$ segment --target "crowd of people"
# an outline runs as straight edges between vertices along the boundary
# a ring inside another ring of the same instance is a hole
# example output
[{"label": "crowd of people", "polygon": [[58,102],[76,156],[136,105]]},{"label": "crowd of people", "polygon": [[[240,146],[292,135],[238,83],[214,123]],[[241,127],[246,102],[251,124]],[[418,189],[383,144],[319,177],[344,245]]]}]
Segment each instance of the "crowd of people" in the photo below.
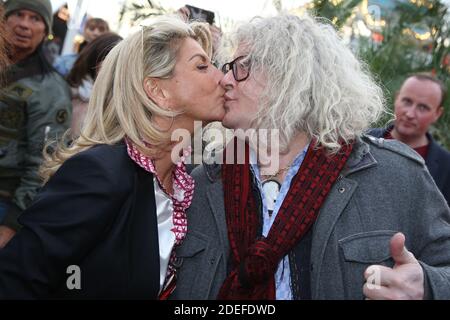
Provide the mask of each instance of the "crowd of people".
[{"label": "crowd of people", "polygon": [[[447,90],[441,81],[430,74],[414,74],[406,79],[395,98],[395,119],[383,128],[373,127],[388,110],[381,89],[369,71],[341,40],[333,26],[305,13],[301,16],[286,14],[251,19],[229,34],[230,39],[219,44],[221,30],[205,22],[189,21],[189,10],[180,10],[181,16],[161,16],[125,39],[110,31],[106,21],[92,18],[85,24],[85,42],[76,54],[58,59],[52,66],[45,56],[44,43],[51,31],[54,14],[49,0],[7,0],[0,10],[2,29],[0,40],[0,299],[218,299],[231,300],[390,299],[450,299],[450,153],[433,140],[429,130],[443,113]],[[204,125],[220,121],[222,128],[239,132],[215,152],[215,161],[206,160],[193,169],[186,164],[191,156],[190,139],[174,140],[173,136],[181,130],[191,137],[196,133],[196,120]],[[276,130],[277,148],[269,147],[258,133]],[[78,285],[68,286],[68,270],[74,266],[82,271]],[[214,61],[218,52],[228,55],[220,66]]]}]

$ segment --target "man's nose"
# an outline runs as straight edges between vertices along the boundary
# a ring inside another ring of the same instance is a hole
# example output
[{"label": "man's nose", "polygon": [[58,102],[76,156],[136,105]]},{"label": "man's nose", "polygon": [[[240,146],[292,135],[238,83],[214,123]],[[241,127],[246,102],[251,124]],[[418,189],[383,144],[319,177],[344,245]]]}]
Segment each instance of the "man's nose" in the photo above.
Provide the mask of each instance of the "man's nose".
[{"label": "man's nose", "polygon": [[21,28],[28,29],[30,28],[30,24],[31,22],[29,18],[27,17],[20,17],[19,20],[19,25]]},{"label": "man's nose", "polygon": [[410,118],[414,118],[416,113],[416,106],[414,105],[409,108],[407,108],[406,112],[406,116]]},{"label": "man's nose", "polygon": [[220,82],[220,85],[227,90],[228,90],[232,89],[235,85],[235,80],[231,70],[225,74]]}]

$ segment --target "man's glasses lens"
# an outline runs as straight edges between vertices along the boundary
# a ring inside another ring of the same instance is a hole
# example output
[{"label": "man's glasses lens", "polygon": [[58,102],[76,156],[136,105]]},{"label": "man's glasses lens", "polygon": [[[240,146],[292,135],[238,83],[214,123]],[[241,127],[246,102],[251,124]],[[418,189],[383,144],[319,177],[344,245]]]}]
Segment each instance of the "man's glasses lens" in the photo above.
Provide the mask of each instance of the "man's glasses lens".
[{"label": "man's glasses lens", "polygon": [[231,62],[223,64],[222,71],[225,74],[232,70],[233,74],[233,78],[234,77],[236,81],[243,81],[247,79],[249,75],[249,70],[239,65],[239,62],[246,56],[240,56]]}]

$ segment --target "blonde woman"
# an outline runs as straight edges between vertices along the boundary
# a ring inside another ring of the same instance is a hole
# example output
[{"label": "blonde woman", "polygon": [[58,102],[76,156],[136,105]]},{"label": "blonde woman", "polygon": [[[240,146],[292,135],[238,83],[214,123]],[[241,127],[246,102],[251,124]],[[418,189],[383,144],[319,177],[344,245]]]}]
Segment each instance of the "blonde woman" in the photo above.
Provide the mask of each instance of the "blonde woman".
[{"label": "blonde woman", "polygon": [[185,210],[190,206],[195,182],[186,172],[182,157],[172,160],[171,151],[175,143],[171,141],[171,133],[177,129],[186,129],[192,133],[196,119],[208,122],[223,118],[224,89],[218,84],[223,75],[212,65],[209,57],[196,40],[196,31],[179,19],[164,17],[119,43],[106,58],[95,83],[81,136],[68,148],[61,147],[43,164],[42,173],[48,181],[34,203],[19,219],[23,227],[0,254],[0,298],[45,298],[49,297],[82,298],[143,299],[166,298],[175,286],[177,260],[172,249],[183,241],[186,231]]}]

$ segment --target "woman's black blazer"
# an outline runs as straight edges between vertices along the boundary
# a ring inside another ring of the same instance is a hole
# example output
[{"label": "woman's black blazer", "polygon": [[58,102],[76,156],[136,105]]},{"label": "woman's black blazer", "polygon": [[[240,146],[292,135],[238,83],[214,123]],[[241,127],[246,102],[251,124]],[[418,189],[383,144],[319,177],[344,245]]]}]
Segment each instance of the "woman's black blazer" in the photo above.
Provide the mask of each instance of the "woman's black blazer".
[{"label": "woman's black blazer", "polygon": [[35,199],[34,204],[22,214],[19,220],[23,227],[5,248],[0,251],[0,299],[68,298],[72,299],[156,299],[159,291],[159,256],[158,235],[153,180],[153,175],[140,168],[128,157],[125,144],[119,144],[114,146],[100,145],[78,154],[67,160],[44,187]]}]

